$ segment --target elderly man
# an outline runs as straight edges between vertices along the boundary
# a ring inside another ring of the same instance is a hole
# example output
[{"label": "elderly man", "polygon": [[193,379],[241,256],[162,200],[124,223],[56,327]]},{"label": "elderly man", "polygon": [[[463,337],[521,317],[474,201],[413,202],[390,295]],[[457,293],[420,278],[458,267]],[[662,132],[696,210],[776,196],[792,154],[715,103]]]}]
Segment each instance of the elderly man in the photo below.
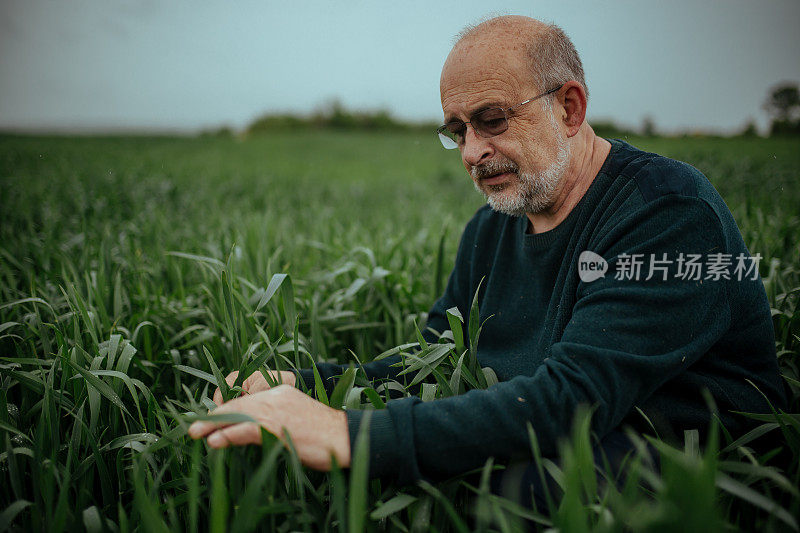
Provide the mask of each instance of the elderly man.
[{"label": "elderly man", "polygon": [[[639,150],[621,141],[599,138],[586,121],[587,91],[580,58],[561,29],[525,17],[498,17],[465,31],[448,56],[441,75],[441,99],[446,124],[438,130],[445,148],[457,148],[475,186],[489,201],[466,226],[446,290],[429,314],[428,328],[441,332],[447,329],[446,310],[457,306],[465,317],[480,284],[480,320],[486,320],[479,342],[478,361],[494,370],[501,382],[487,389],[425,403],[415,397],[390,401],[385,410],[373,411],[369,428],[371,476],[395,475],[402,484],[425,476],[433,480],[479,467],[490,457],[506,461],[530,450],[527,423],[534,428],[543,454],[553,456],[579,404],[594,405],[593,429],[605,445],[618,446],[624,439],[617,429],[625,425],[643,429],[646,415],[662,437],[706,427],[711,416],[701,391],[710,390],[728,430],[741,430],[744,422],[731,411],[769,411],[764,396],[779,407],[786,401],[777,367],[769,305],[754,262],[724,201],[701,173],[689,165]],[[288,430],[302,462],[313,468],[329,469],[331,454],[346,467],[366,411],[335,411],[288,386],[270,389],[258,373],[244,382],[251,395],[223,404],[218,412],[247,412],[272,434]],[[197,421],[189,433],[216,447],[260,441],[260,431],[255,424],[220,425]],[[370,378],[397,376],[396,358],[363,365]],[[327,383],[343,371],[340,365],[319,364],[318,369]],[[282,381],[295,384],[295,374],[286,372]],[[313,388],[310,371],[298,374]]]}]

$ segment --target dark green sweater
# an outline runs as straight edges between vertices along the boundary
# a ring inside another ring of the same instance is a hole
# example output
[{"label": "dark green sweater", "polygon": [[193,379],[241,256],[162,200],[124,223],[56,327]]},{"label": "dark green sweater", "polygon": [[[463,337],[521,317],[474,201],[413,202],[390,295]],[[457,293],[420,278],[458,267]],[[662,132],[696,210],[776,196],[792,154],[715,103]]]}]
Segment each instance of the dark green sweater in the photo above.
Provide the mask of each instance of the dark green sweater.
[{"label": "dark green sweater", "polygon": [[[513,218],[482,207],[466,226],[445,293],[432,308],[426,326],[440,332],[448,329],[445,311],[456,305],[466,319],[477,284],[484,278],[479,300],[481,322],[487,318],[478,343],[478,362],[493,369],[501,381],[487,390],[474,390],[459,396],[426,402],[414,397],[390,401],[385,410],[373,411],[370,427],[370,475],[395,475],[402,484],[422,477],[437,479],[480,467],[490,455],[501,461],[530,452],[526,423],[531,422],[544,455],[555,455],[559,438],[567,433],[578,404],[594,405],[593,430],[600,436],[624,424],[645,428],[638,406],[656,426],[660,435],[681,435],[684,429],[707,427],[710,413],[700,391],[710,390],[726,427],[733,432],[743,429],[743,421],[729,411],[769,412],[763,397],[747,380],[751,381],[777,406],[785,405],[785,393],[778,373],[771,316],[761,278],[736,270],[738,254],[746,254],[745,268],[751,266],[750,256],[728,207],[707,179],[690,165],[639,150],[626,143],[613,139],[611,153],[581,201],[558,227],[545,233],[527,234],[527,217]],[[608,261],[606,276],[590,282],[580,281],[579,255],[588,249]],[[396,357],[364,365],[369,378],[397,376]],[[642,263],[640,279],[621,279],[619,268],[633,257]],[[352,446],[365,411],[347,411]],[[327,385],[344,367],[330,364],[317,365]],[[700,253],[701,276],[678,262]],[[707,265],[721,260],[730,279],[714,274]],[[651,259],[665,260],[666,272],[656,269],[647,281]],[[300,376],[313,388],[313,374],[305,369]]]}]

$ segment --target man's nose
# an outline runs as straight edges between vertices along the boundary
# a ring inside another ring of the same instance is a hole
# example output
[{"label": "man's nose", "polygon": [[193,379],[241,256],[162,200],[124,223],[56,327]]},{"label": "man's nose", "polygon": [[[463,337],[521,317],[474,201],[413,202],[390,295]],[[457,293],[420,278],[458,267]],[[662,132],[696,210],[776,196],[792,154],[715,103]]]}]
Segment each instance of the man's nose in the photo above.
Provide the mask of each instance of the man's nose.
[{"label": "man's nose", "polygon": [[462,159],[465,165],[472,166],[478,165],[482,163],[491,156],[493,149],[489,140],[478,135],[470,124],[465,131],[464,143],[461,150]]}]

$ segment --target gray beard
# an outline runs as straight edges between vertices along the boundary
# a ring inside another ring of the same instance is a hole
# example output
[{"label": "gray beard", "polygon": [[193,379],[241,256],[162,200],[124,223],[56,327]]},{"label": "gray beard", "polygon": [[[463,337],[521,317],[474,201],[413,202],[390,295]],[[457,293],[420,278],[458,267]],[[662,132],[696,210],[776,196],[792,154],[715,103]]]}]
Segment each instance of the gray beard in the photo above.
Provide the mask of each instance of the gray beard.
[{"label": "gray beard", "polygon": [[[490,187],[488,192],[481,188],[477,181],[473,181],[476,190],[485,196],[488,203],[493,210],[512,216],[518,217],[530,213],[540,213],[552,206],[555,202],[557,190],[570,159],[570,145],[558,130],[553,111],[551,106],[548,114],[552,125],[557,135],[558,145],[558,155],[556,161],[541,172],[517,172],[518,184],[511,183],[503,187]],[[481,174],[474,166],[471,171],[473,177]],[[496,165],[504,167],[509,165],[514,166],[510,161],[500,163]]]}]

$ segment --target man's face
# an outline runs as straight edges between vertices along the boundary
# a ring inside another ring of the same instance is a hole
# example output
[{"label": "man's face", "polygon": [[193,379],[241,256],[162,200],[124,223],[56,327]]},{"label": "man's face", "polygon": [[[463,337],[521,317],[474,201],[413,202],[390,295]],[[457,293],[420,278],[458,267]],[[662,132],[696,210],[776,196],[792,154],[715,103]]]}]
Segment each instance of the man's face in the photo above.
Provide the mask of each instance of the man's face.
[{"label": "man's face", "polygon": [[[553,205],[562,176],[569,162],[569,146],[558,125],[557,118],[546,97],[513,110],[507,131],[491,138],[482,138],[469,124],[463,145],[459,147],[464,165],[471,176],[477,190],[485,194],[492,209],[515,216],[543,211]],[[514,47],[500,48],[479,41],[472,43],[460,43],[449,56],[442,73],[441,84],[442,105],[446,122],[457,119],[467,122],[474,113],[490,107],[509,108],[548,89],[535,87],[523,53]]]}]

